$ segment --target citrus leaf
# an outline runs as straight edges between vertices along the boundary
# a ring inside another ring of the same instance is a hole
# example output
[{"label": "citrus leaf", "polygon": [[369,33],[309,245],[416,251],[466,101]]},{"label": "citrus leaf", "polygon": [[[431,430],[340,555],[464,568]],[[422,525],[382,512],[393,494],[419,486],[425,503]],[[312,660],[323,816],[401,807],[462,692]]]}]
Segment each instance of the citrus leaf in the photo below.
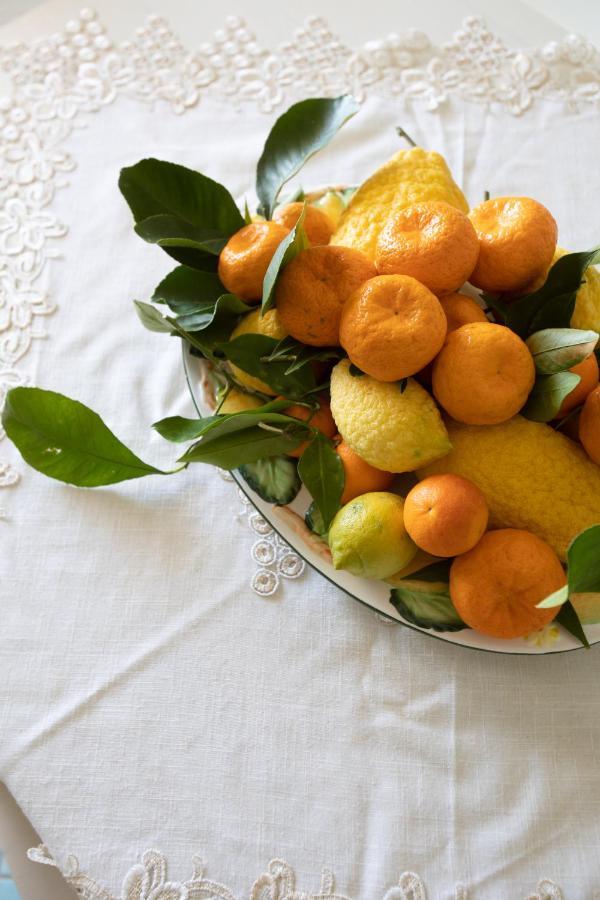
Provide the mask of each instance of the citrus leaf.
[{"label": "citrus leaf", "polygon": [[326,539],[328,530],[324,525],[322,516],[314,501],[312,501],[304,516],[305,523],[309,529],[320,537]]},{"label": "citrus leaf", "polygon": [[17,387],[8,392],[2,419],[7,434],[28,464],[45,475],[70,484],[85,487],[108,485],[153,474],[169,474],[144,462],[134,454],[111,432],[98,415],[86,406],[61,394],[37,388]]},{"label": "citrus leaf", "polygon": [[431,582],[422,580],[420,571],[412,578],[406,580],[392,589],[390,596],[390,602],[407,622],[425,628],[440,632],[452,632],[462,630],[467,627],[458,614],[450,598],[448,585],[440,581],[436,589]]},{"label": "citrus leaf", "polygon": [[218,420],[219,416],[209,416],[198,419],[193,419],[177,416],[173,416],[160,420],[151,426],[163,437],[167,440],[177,443],[183,443],[197,439],[207,427],[211,423]]},{"label": "citrus leaf", "polygon": [[173,334],[173,329],[165,317],[152,305],[141,301],[134,301],[135,309],[140,320],[144,327],[153,332],[166,333]]},{"label": "citrus leaf", "polygon": [[581,379],[579,375],[567,371],[549,375],[538,375],[533,389],[521,413],[525,417],[533,421],[542,422],[549,422],[557,416],[563,401],[574,389],[579,383]]},{"label": "citrus leaf", "polygon": [[267,139],[257,166],[256,192],[260,200],[263,214],[270,218],[278,196],[284,184],[297,173],[308,159],[330,141],[342,125],[358,111],[359,105],[351,95],[343,95],[336,98],[311,98],[292,105],[275,123]]},{"label": "citrus leaf", "polygon": [[181,247],[195,249],[218,256],[227,242],[227,237],[220,234],[211,229],[207,229],[189,224],[176,216],[167,214],[159,214],[145,219],[136,224],[134,230],[145,242],[156,244],[164,248]]},{"label": "citrus leaf", "polygon": [[281,429],[291,426],[304,428],[306,438],[310,433],[309,426],[290,416],[281,413],[289,404],[287,400],[274,400],[262,406],[229,414],[219,414],[196,419],[189,419],[182,417],[169,417],[154,424],[153,427],[166,439],[176,442],[182,442],[198,438],[212,431],[221,435],[228,434],[258,425],[259,423],[277,426]]},{"label": "citrus leaf", "polygon": [[567,551],[568,573],[569,590],[571,594],[600,592],[600,523],[585,530],[575,537]]},{"label": "citrus leaf", "polygon": [[209,303],[193,312],[178,316],[176,320],[179,326],[189,332],[202,332],[202,338],[217,342],[225,340],[231,333],[240,316],[251,311],[253,307],[247,304],[234,294],[223,294],[213,303]]},{"label": "citrus leaf", "polygon": [[[132,212],[136,225],[151,217],[167,215],[216,237],[228,238],[244,225],[244,221],[229,191],[222,185],[198,172],[172,163],[151,158],[142,160],[133,166],[122,169],[119,180],[119,187]],[[182,263],[204,270],[215,270],[217,262],[215,254],[193,247],[175,247],[164,246],[165,251]]]},{"label": "citrus leaf", "polygon": [[261,498],[267,502],[282,506],[291,503],[297,495],[302,485],[298,474],[296,460],[286,456],[276,456],[267,459],[263,459],[240,466],[239,471],[246,482]]},{"label": "citrus leaf", "polygon": [[536,605],[536,608],[543,609],[548,609],[563,605],[569,598],[569,588],[567,583]]},{"label": "citrus leaf", "polygon": [[175,314],[187,314],[195,311],[200,307],[204,307],[209,303],[214,302],[227,292],[216,273],[200,271],[191,267],[180,265],[167,275],[157,286],[151,299],[155,302],[167,304]]},{"label": "citrus leaf", "polygon": [[290,233],[282,240],[274,254],[269,265],[263,281],[263,290],[261,308],[261,316],[275,305],[275,285],[280,272],[300,253],[310,245],[303,226],[306,210],[305,205],[296,224]]},{"label": "citrus leaf", "polygon": [[331,441],[318,431],[302,454],[298,467],[300,478],[313,498],[316,506],[320,512],[324,529],[328,529],[334,516],[340,508],[340,501],[344,486],[344,470],[340,457],[336,452]]},{"label": "citrus leaf", "polygon": [[554,621],[559,623],[571,634],[583,644],[588,649],[590,645],[578,615],[571,601],[567,600],[558,613]]},{"label": "citrus leaf", "polygon": [[343,350],[339,347],[316,347],[306,345],[289,336],[280,340],[269,357],[269,361],[286,361],[288,365],[284,374],[291,374],[304,366],[317,361],[339,360],[345,355]]},{"label": "citrus leaf", "polygon": [[270,386],[273,391],[291,399],[297,399],[316,387],[315,376],[310,366],[305,366],[291,374],[285,374],[290,361],[283,359],[273,359],[269,358],[278,343],[276,339],[268,336],[256,334],[244,334],[224,343],[217,344],[217,349],[231,362],[249,374],[258,378]]},{"label": "citrus leaf", "polygon": [[537,372],[541,374],[554,374],[570,369],[581,362],[593,353],[600,336],[597,332],[589,330],[581,330],[569,328],[549,328],[536,332],[529,337],[526,342],[533,357]]},{"label": "citrus leaf", "polygon": [[228,470],[235,469],[258,460],[287,453],[296,448],[306,437],[306,430],[297,424],[284,431],[272,430],[261,425],[257,425],[229,433],[223,433],[219,430],[206,434],[180,458],[180,463],[203,462]]},{"label": "citrus leaf", "polygon": [[551,268],[544,285],[536,291],[515,299],[508,305],[505,317],[506,325],[518,334],[524,339],[535,332],[546,328],[568,328],[573,314],[577,292],[584,279],[585,270],[591,265],[600,262],[600,246],[590,251],[566,254],[557,260]]}]

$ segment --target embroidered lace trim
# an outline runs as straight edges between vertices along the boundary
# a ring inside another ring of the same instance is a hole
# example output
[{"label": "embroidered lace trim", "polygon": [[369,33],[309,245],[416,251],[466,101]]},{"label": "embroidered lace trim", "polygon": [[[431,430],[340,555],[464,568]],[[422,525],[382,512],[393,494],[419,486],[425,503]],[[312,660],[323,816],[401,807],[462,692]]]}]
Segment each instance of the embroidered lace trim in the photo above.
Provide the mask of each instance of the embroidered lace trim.
[{"label": "embroidered lace trim", "polygon": [[[77,858],[70,855],[62,872],[65,878],[82,900],[237,900],[236,896],[223,884],[206,879],[204,875],[205,867],[199,856],[192,859],[192,878],[182,882],[168,880],[166,858],[157,850],[148,850],[143,854],[141,862],[134,864],[125,877],[118,896],[113,894],[87,875],[81,872]],[[284,860],[276,859],[269,863],[266,871],[256,879],[248,894],[248,900],[353,900],[349,895],[337,891],[333,874],[327,869],[322,870],[320,886],[315,893],[297,889],[295,872]],[[388,889],[380,900],[428,900],[425,884],[417,874],[409,871],[403,873],[396,884]],[[552,879],[540,879],[535,891],[522,900],[565,900],[564,893]],[[28,851],[28,856],[32,861],[60,868],[46,846],[41,845]],[[469,900],[468,890],[463,884],[454,886],[454,900]]]}]

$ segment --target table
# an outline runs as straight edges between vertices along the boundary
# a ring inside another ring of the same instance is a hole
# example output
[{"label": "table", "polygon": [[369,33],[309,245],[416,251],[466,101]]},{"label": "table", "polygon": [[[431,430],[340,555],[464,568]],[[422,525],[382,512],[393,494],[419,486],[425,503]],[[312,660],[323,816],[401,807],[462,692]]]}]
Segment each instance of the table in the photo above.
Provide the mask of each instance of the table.
[{"label": "table", "polygon": [[[47,845],[35,858],[57,864],[86,897],[138,897],[365,898],[444,897],[593,897],[600,889],[596,852],[599,837],[598,702],[593,692],[596,651],[561,658],[508,660],[459,650],[385,624],[312,573],[271,563],[260,570],[277,592],[259,598],[251,589],[262,525],[241,505],[234,488],[208,468],[95,492],[76,491],[27,472],[5,441],[0,446],[3,469],[0,576],[3,598],[0,773]],[[359,55],[347,48],[365,43],[355,17],[343,21],[349,37],[336,41],[326,24],[312,20],[284,51],[261,51],[236,19],[194,60],[162,20],[151,20],[127,47],[113,45],[99,19],[87,11],[68,25],[60,42],[1,56],[18,90],[18,107],[3,105],[3,157],[9,195],[0,214],[0,254],[4,264],[0,314],[13,316],[0,332],[3,387],[27,381],[62,391],[97,408],[125,441],[161,466],[173,457],[148,424],[167,414],[191,414],[177,346],[139,329],[129,299],[146,296],[170,266],[135,237],[114,185],[119,167],[150,153],[200,168],[244,196],[268,125],[294,96],[351,89],[364,100],[362,113],[302,175],[306,183],[361,178],[396,149],[395,123],[444,155],[473,203],[484,191],[532,193],[557,213],[563,244],[582,249],[594,241],[597,221],[598,51],[575,39],[517,56],[471,19],[443,58],[418,34],[367,44]],[[409,21],[421,26],[434,7],[426,4]],[[288,10],[272,28],[281,30],[294,17]],[[390,6],[381,4],[381,17],[389,32]]]}]

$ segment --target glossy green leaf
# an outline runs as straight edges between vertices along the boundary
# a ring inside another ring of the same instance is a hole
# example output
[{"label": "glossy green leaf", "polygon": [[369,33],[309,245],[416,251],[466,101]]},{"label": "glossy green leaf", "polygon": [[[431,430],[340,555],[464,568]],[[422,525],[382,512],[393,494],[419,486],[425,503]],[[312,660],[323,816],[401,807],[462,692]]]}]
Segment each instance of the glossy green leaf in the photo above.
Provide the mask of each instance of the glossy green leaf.
[{"label": "glossy green leaf", "polygon": [[168,417],[153,424],[152,427],[163,437],[167,440],[177,443],[183,443],[195,440],[206,430],[208,426],[214,422],[220,420],[218,415],[204,417],[199,419],[191,419],[179,416]]},{"label": "glossy green leaf", "polygon": [[151,299],[155,302],[167,304],[174,313],[181,315],[191,313],[212,303],[216,302],[218,298],[226,293],[225,289],[216,273],[200,271],[184,265],[180,265],[167,275],[157,286]]},{"label": "glossy green leaf", "polygon": [[213,230],[193,225],[173,215],[167,214],[161,214],[146,218],[135,225],[135,231],[143,240],[166,248],[181,247],[194,249],[218,256],[227,242],[228,238]]},{"label": "glossy green leaf", "polygon": [[566,254],[554,263],[543,286],[533,293],[514,299],[506,308],[506,325],[518,334],[524,339],[537,331],[550,328],[568,328],[573,314],[577,292],[584,279],[585,271],[589,266],[600,262],[600,247],[589,251]]},{"label": "glossy green leaf", "polygon": [[[176,442],[183,442],[196,439],[211,431],[216,431],[220,434],[227,434],[255,426],[260,423],[277,426],[282,429],[289,426],[299,426],[299,421],[280,412],[289,405],[288,400],[273,400],[259,407],[228,414],[217,414],[196,419],[189,419],[177,416],[164,419],[152,425],[160,434],[168,440]],[[300,424],[305,430],[305,436],[309,435],[310,431],[309,426]]]},{"label": "glossy green leaf", "polygon": [[270,218],[280,191],[284,184],[295,175],[313,154],[327,145],[342,125],[358,111],[360,105],[349,94],[334,98],[309,98],[293,105],[276,121],[268,137],[258,164],[256,188],[264,216]]},{"label": "glossy green leaf", "polygon": [[[569,590],[571,594],[580,593],[593,593],[600,592],[600,524],[597,524],[580,533],[572,542],[567,553]],[[598,517],[600,520],[600,509]]]},{"label": "glossy green leaf", "polygon": [[407,622],[425,628],[440,632],[452,632],[462,630],[468,627],[461,619],[450,598],[448,584],[443,581],[431,581],[423,577],[427,570],[423,570],[404,580],[391,591],[390,602]]},{"label": "glossy green leaf", "polygon": [[534,333],[526,341],[532,355],[538,373],[547,375],[561,372],[570,369],[584,360],[594,351],[600,336],[597,332],[589,330],[581,330],[569,328],[549,328]]},{"label": "glossy green leaf", "polygon": [[[215,237],[227,238],[244,226],[244,221],[230,193],[224,186],[200,173],[179,165],[151,158],[142,160],[133,166],[122,169],[119,180],[119,187],[132,212],[136,224],[156,216],[170,216]],[[164,246],[165,251],[182,263],[204,270],[216,271],[217,260],[213,252],[189,246]]]},{"label": "glossy green leaf", "polygon": [[177,317],[177,324],[188,332],[203,332],[202,339],[209,339],[213,342],[218,342],[226,340],[234,328],[240,316],[252,311],[253,307],[247,304],[234,294],[224,294],[214,303],[208,303],[205,307],[200,307],[195,311]]},{"label": "glossy green leaf", "polygon": [[173,333],[173,329],[165,317],[152,305],[141,301],[134,301],[134,306],[141,323],[150,331],[162,333]]},{"label": "glossy green leaf", "polygon": [[286,359],[268,359],[279,342],[274,338],[256,334],[243,334],[229,341],[217,345],[217,349],[231,362],[249,374],[260,379],[267,384],[277,393],[291,399],[298,399],[316,387],[315,376],[310,366],[305,366],[290,374],[286,374],[289,363]]},{"label": "glossy green leaf", "polygon": [[98,415],[86,406],[61,394],[37,388],[16,387],[8,393],[2,418],[2,422],[7,434],[28,464],[45,475],[70,484],[85,487],[108,485],[153,474],[168,474],[142,461],[111,432]]},{"label": "glossy green leaf", "polygon": [[525,406],[521,412],[524,417],[537,422],[549,422],[557,416],[563,401],[574,389],[582,378],[574,373],[566,371],[550,375],[538,375],[533,389]]},{"label": "glossy green leaf", "polygon": [[203,462],[228,470],[235,469],[263,458],[285,454],[296,448],[306,437],[306,430],[297,424],[282,431],[259,425],[228,433],[224,433],[217,429],[206,434],[181,457],[180,461],[185,463],[194,462]]},{"label": "glossy green leaf", "polygon": [[293,229],[280,243],[271,260],[263,281],[263,289],[261,309],[261,316],[275,305],[275,286],[280,272],[298,255],[310,245],[303,226],[306,208],[304,207],[300,216]]},{"label": "glossy green leaf", "polygon": [[322,516],[319,509],[313,500],[305,513],[304,519],[307,526],[311,531],[324,539],[326,539],[328,531],[324,524]]},{"label": "glossy green leaf", "polygon": [[239,471],[246,482],[261,498],[267,502],[282,506],[291,503],[297,495],[301,486],[296,460],[285,456],[275,456],[267,459],[262,459],[240,466]]},{"label": "glossy green leaf", "polygon": [[560,609],[554,621],[559,623],[588,649],[590,645],[578,615],[571,601],[567,600]]},{"label": "glossy green leaf", "polygon": [[327,530],[340,507],[340,502],[345,480],[342,462],[331,441],[318,431],[300,458],[298,469],[301,480],[311,495],[321,515],[323,526]]},{"label": "glossy green leaf", "polygon": [[304,344],[289,336],[280,340],[269,357],[269,361],[287,361],[286,375],[292,374],[302,367],[318,361],[323,362],[331,360],[339,360],[345,356],[345,352],[339,347],[315,347]]}]

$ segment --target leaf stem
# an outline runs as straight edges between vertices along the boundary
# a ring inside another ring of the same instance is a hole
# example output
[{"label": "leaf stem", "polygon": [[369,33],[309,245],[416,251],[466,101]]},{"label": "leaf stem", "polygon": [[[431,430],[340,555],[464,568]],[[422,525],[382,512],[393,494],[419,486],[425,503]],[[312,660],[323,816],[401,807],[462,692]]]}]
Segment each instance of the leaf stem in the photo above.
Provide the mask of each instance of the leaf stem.
[{"label": "leaf stem", "polygon": [[396,131],[399,137],[404,138],[413,148],[418,146],[414,140],[401,126],[397,126]]}]

